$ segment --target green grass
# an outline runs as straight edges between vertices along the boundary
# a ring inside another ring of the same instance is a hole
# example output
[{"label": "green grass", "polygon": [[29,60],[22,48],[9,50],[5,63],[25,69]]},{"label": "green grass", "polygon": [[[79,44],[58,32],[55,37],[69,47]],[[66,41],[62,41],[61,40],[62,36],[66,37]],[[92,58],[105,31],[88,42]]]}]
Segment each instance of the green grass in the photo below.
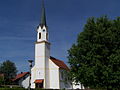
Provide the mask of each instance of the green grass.
[{"label": "green grass", "polygon": [[26,90],[28,89],[20,88],[0,88],[0,90]]}]

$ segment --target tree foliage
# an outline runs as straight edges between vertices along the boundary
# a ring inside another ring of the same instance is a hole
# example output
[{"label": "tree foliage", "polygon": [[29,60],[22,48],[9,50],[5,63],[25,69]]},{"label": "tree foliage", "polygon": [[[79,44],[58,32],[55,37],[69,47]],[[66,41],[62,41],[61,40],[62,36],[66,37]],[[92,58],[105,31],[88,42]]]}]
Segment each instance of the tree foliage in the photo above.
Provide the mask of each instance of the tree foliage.
[{"label": "tree foliage", "polygon": [[77,41],[68,51],[69,56],[68,57],[71,69],[71,75],[74,81],[75,80],[77,82],[81,82],[84,86],[92,88],[96,88],[113,89],[120,89],[120,17],[119,17],[114,20],[109,19],[107,16],[104,16],[99,18],[95,18],[93,17],[88,19],[87,23],[85,24],[83,32],[81,32],[78,36]]},{"label": "tree foliage", "polygon": [[0,86],[4,84],[4,74],[0,74]]},{"label": "tree foliage", "polygon": [[0,73],[4,74],[4,79],[6,84],[10,84],[11,79],[12,79],[16,76],[17,70],[17,69],[14,63],[8,60],[6,61],[5,61],[1,64],[0,69]]}]

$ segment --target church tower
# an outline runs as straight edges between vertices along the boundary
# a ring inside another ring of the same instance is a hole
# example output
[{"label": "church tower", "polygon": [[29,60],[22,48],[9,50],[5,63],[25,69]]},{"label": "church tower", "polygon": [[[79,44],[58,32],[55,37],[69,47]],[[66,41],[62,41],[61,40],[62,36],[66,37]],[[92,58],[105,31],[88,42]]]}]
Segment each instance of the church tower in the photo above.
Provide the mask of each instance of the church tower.
[{"label": "church tower", "polygon": [[[34,81],[34,82],[31,82],[32,85],[31,85],[31,87],[37,87],[36,85],[37,85],[37,83],[35,83],[35,81],[41,81],[41,82],[44,82],[42,84],[38,85],[38,87],[47,88],[49,87],[49,58],[50,58],[50,44],[48,40],[48,27],[47,27],[47,23],[46,23],[45,7],[44,7],[44,1],[42,0],[42,13],[41,13],[41,20],[40,20],[40,23],[39,26],[37,27],[37,40],[35,44],[35,64],[34,67],[32,68],[32,78],[31,77],[32,81]],[[34,83],[33,85],[32,83]]]},{"label": "church tower", "polygon": [[37,30],[37,42],[45,41],[48,42],[48,30],[46,22],[46,17],[45,12],[44,1],[42,0],[42,7],[41,20]]}]

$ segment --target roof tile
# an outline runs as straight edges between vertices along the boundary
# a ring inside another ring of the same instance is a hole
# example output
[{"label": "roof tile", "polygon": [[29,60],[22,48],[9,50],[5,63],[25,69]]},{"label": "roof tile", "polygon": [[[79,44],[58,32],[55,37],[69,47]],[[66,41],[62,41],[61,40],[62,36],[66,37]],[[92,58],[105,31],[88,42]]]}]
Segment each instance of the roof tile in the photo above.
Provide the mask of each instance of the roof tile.
[{"label": "roof tile", "polygon": [[24,72],[19,74],[13,79],[11,80],[14,81],[15,81],[23,77],[27,74],[29,74],[29,72]]},{"label": "roof tile", "polygon": [[50,57],[50,58],[52,61],[53,62],[60,68],[67,70],[69,70],[68,66],[62,61],[57,59],[53,57]]},{"label": "roof tile", "polygon": [[34,83],[43,83],[44,80],[42,79],[37,79],[37,81],[36,79]]}]

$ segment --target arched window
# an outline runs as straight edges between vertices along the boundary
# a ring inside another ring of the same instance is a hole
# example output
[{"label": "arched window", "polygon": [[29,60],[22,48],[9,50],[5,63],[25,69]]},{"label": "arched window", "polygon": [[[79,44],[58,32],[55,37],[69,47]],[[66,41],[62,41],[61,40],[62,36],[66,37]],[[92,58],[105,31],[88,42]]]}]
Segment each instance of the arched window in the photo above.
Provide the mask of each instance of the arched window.
[{"label": "arched window", "polygon": [[41,33],[39,33],[39,39],[41,39]]}]

